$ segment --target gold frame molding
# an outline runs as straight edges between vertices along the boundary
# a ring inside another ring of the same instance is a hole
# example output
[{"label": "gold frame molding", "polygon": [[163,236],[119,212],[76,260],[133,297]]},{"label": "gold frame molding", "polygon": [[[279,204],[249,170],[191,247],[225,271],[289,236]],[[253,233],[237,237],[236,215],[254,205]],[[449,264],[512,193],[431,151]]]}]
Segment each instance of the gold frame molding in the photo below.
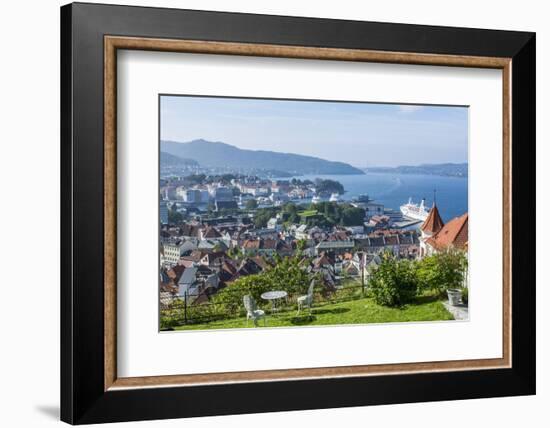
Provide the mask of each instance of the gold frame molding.
[{"label": "gold frame molding", "polygon": [[[294,46],[146,38],[105,36],[104,41],[104,390],[134,388],[174,386],[188,386],[208,384],[292,380],[314,378],[356,377],[374,375],[507,368],[511,367],[511,209],[511,179],[511,58],[427,54]],[[251,56],[386,63],[486,68],[501,69],[503,84],[503,274],[503,347],[502,358],[396,364],[367,365],[315,368],[196,374],[121,378],[117,377],[116,354],[116,192],[117,185],[116,152],[116,117],[117,49]]]}]

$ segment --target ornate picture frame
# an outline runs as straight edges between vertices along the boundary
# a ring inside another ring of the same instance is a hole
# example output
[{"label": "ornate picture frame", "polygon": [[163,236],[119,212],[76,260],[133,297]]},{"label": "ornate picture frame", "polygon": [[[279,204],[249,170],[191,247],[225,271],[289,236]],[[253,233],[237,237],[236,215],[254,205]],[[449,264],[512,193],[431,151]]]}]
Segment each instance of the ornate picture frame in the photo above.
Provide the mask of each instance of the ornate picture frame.
[{"label": "ornate picture frame", "polygon": [[[531,33],[227,13],[85,4],[74,3],[61,8],[61,103],[62,278],[61,309],[62,420],[74,424],[337,407],[535,394],[535,140],[535,35]],[[502,162],[503,178],[503,282],[502,357],[494,359],[431,361],[416,363],[297,368],[271,370],[121,378],[117,374],[117,140],[117,50],[133,50],[401,64],[430,65],[497,69],[502,71],[502,159],[487,159],[487,162]]]}]

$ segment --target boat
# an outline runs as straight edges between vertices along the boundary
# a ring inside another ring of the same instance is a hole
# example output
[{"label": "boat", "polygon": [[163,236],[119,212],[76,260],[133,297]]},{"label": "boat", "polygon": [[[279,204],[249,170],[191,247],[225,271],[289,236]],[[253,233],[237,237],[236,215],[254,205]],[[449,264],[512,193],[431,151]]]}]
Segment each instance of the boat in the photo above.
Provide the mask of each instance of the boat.
[{"label": "boat", "polygon": [[316,196],[318,195],[314,196],[313,195],[312,202],[313,203],[320,203],[321,201],[321,200],[320,196]]},{"label": "boat", "polygon": [[428,216],[429,212],[425,206],[425,199],[422,199],[421,204],[414,204],[411,198],[409,198],[408,202],[400,207],[400,210],[404,217],[416,220],[424,221]]},{"label": "boat", "polygon": [[329,202],[338,202],[339,200],[339,194],[337,193],[332,193],[330,197]]}]

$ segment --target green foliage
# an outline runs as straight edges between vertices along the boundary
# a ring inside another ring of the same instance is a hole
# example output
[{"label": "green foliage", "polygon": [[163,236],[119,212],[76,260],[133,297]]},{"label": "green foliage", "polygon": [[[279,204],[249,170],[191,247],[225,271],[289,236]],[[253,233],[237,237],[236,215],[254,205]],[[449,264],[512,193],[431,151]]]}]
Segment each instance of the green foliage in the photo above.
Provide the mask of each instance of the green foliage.
[{"label": "green foliage", "polygon": [[[377,305],[371,298],[359,298],[343,301],[320,301],[314,305],[311,316],[307,314],[296,316],[296,310],[283,311],[275,316],[267,316],[267,327],[288,327],[304,325],[314,326],[329,325],[349,325],[356,324],[422,321],[452,320],[453,316],[447,311],[440,301],[434,300],[429,300],[396,308]],[[243,328],[247,325],[243,313],[240,318],[227,318],[222,320],[205,323],[182,325],[175,329],[190,330]],[[253,323],[249,323],[248,328],[255,328]]]},{"label": "green foliage", "polygon": [[365,216],[365,211],[363,208],[353,207],[352,205],[333,202],[321,202],[310,205],[310,210],[304,213],[313,213],[313,211],[322,214],[324,218],[320,218],[311,214],[306,219],[306,224],[310,225],[325,226],[332,226],[336,225],[347,226],[355,226],[363,224]]},{"label": "green foliage", "polygon": [[229,185],[233,179],[241,178],[241,175],[233,174],[210,175],[208,176],[204,174],[193,174],[183,178],[187,185],[196,185],[212,183],[220,183],[224,185]]},{"label": "green foliage", "polygon": [[418,275],[421,286],[424,289],[443,294],[450,288],[462,288],[464,277],[467,270],[467,258],[465,253],[460,251],[451,249],[447,251],[435,254],[424,258],[419,262],[418,271]]},{"label": "green foliage", "polygon": [[312,210],[308,210],[302,211],[298,214],[302,217],[307,217],[316,216],[318,213],[318,211],[314,209],[310,209]]},{"label": "green foliage", "polygon": [[272,290],[283,290],[290,294],[306,294],[309,284],[311,278],[307,272],[299,266],[299,258],[284,258],[271,269],[263,273],[268,279]]},{"label": "green foliage", "polygon": [[408,260],[399,260],[389,255],[384,255],[382,262],[378,268],[374,270],[370,278],[369,283],[370,290],[376,303],[385,306],[401,306],[412,301],[417,296],[419,289],[418,276],[416,270],[416,262]]},{"label": "green foliage", "polygon": [[161,310],[160,315],[160,329],[163,330],[172,329],[177,326],[181,324],[181,320],[183,319],[184,303],[181,299],[176,299],[170,304],[168,309]]},{"label": "green foliage", "polygon": [[254,199],[249,199],[246,203],[245,205],[246,209],[251,210],[255,210],[258,206],[258,204],[256,200]]},{"label": "green foliage", "polygon": [[309,213],[309,215],[303,216],[301,216],[301,223],[304,224],[308,225],[310,227],[316,226],[319,227],[328,227],[332,226],[333,223],[326,218],[323,214],[315,214]]},{"label": "green foliage", "polygon": [[326,179],[320,179],[316,178],[315,181],[315,188],[317,193],[324,194],[335,193],[342,194],[344,193],[344,189],[343,185],[339,182],[334,180]]},{"label": "green foliage", "polygon": [[261,298],[261,294],[267,291],[279,290],[286,291],[289,295],[294,294],[305,294],[309,285],[310,278],[307,272],[299,266],[297,258],[286,258],[281,260],[271,269],[264,271],[259,274],[246,276],[241,277],[219,292],[213,297],[214,301],[217,305],[223,305],[227,312],[234,314],[238,313],[243,305],[243,297],[248,294],[252,296],[256,301],[258,305],[265,303]]},{"label": "green foliage", "polygon": [[185,301],[180,298],[173,300],[168,309],[162,309],[160,312],[160,330],[169,330],[182,325],[185,324],[186,314],[187,316],[187,323],[208,322],[214,320],[222,319],[227,317],[227,312],[224,307],[216,305],[206,304],[193,304],[192,299],[191,298],[185,309]]},{"label": "green foliage", "polygon": [[[311,204],[308,210],[301,209],[293,203],[287,203],[280,207],[270,207],[257,209],[255,213],[254,220],[255,226],[259,228],[266,227],[268,220],[279,213],[283,213],[283,219],[286,224],[295,224],[300,222],[309,226],[329,227],[335,225],[350,226],[354,226],[363,224],[365,215],[364,209],[355,207],[349,204],[341,204],[333,202],[321,202],[316,204]],[[255,209],[248,206],[249,201],[247,201],[246,209]]]},{"label": "green foliage", "polygon": [[184,178],[184,181],[189,185],[193,185],[202,184],[206,179],[206,175],[204,174],[193,174]]},{"label": "green foliage", "polygon": [[355,207],[348,205],[344,205],[342,209],[340,223],[344,226],[352,226],[363,225],[365,216],[365,210],[361,208]]},{"label": "green foliage", "polygon": [[176,210],[172,209],[168,209],[168,222],[171,224],[178,224],[184,221],[184,215]]},{"label": "green foliage", "polygon": [[225,253],[232,259],[237,259],[242,258],[244,254],[243,253],[240,247],[236,246],[231,248]]},{"label": "green foliage", "polygon": [[286,203],[282,208],[283,217],[283,221],[288,222],[286,223],[292,224],[299,223],[300,219],[300,216],[298,212],[298,207],[293,203]]},{"label": "green foliage", "polygon": [[254,217],[254,221],[255,227],[261,228],[266,227],[268,220],[274,216],[281,210],[277,207],[270,207],[268,208],[262,208],[257,210]]},{"label": "green foliage", "polygon": [[[418,293],[427,291],[440,295],[444,295],[447,289],[463,287],[464,279],[467,269],[467,257],[465,253],[457,250],[451,250],[426,257],[419,261],[397,260],[389,254],[384,254],[382,264],[372,272],[369,282],[370,290],[377,303],[389,306],[401,305],[415,298]],[[463,293],[468,299],[468,291],[465,287]]]},{"label": "green foliage", "polygon": [[302,239],[297,241],[296,242],[296,247],[299,253],[299,255],[306,249],[307,245],[307,241],[306,239]]},{"label": "green foliage", "polygon": [[310,180],[306,179],[304,180],[293,178],[289,182],[293,185],[303,185],[301,186],[313,185],[314,183]]},{"label": "green foliage", "polygon": [[227,287],[219,291],[213,298],[213,303],[218,306],[224,308],[229,314],[238,314],[243,305],[243,297],[246,295],[250,295],[255,299],[258,304],[262,303],[261,298],[261,294],[272,289],[269,280],[262,274],[242,276]]}]

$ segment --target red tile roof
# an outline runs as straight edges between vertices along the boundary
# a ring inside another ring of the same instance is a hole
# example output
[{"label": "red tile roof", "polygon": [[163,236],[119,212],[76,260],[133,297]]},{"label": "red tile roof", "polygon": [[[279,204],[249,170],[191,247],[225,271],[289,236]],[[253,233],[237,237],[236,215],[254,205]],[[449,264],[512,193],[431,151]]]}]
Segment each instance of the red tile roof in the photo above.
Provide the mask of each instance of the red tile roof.
[{"label": "red tile roof", "polygon": [[444,226],[444,224],[440,216],[438,209],[435,204],[431,209],[428,216],[422,225],[421,228],[422,231],[434,234],[440,231]]},{"label": "red tile roof", "polygon": [[439,250],[452,247],[459,249],[463,249],[467,248],[468,238],[468,213],[466,213],[461,216],[453,219],[443,226],[443,228],[433,236],[426,241],[429,245]]},{"label": "red tile roof", "polygon": [[248,239],[243,242],[242,246],[245,250],[248,249],[259,249],[260,245],[260,240],[248,240]]},{"label": "red tile roof", "polygon": [[222,236],[214,227],[208,226],[203,231],[202,236],[203,234],[203,239],[210,238],[218,238]]}]

